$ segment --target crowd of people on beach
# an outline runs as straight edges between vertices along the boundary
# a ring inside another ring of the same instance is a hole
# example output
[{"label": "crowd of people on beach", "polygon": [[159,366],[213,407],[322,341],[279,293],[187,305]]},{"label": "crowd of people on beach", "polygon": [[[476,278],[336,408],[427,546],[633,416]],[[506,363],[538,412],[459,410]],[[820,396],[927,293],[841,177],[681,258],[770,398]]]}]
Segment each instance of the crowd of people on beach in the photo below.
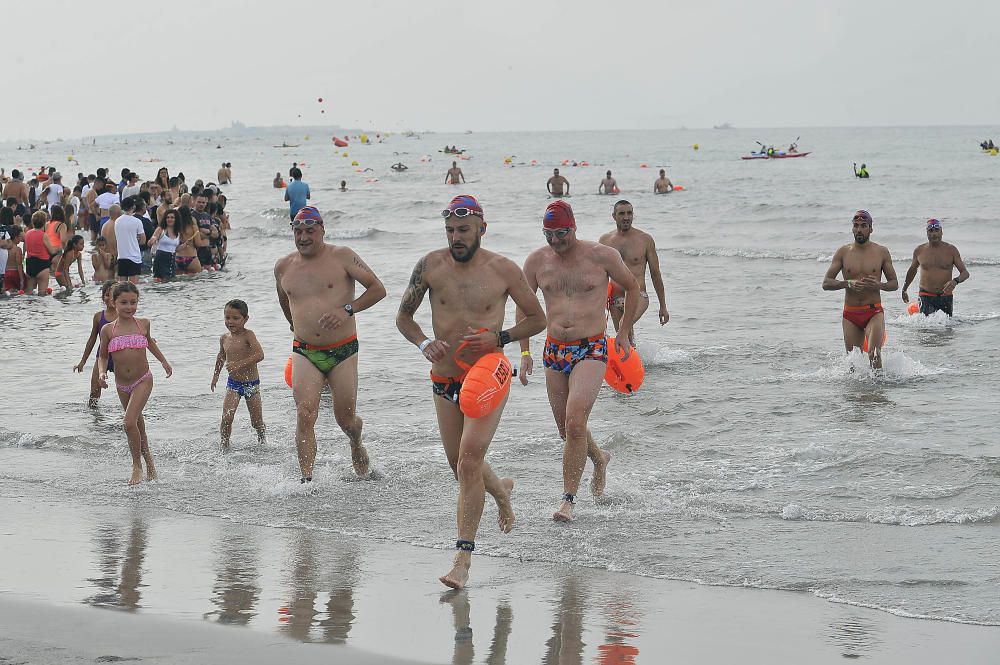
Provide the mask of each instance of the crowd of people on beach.
[{"label": "crowd of people on beach", "polygon": [[[127,167],[121,170],[118,181],[104,167],[91,174],[78,173],[73,184],[63,184],[63,176],[53,166],[43,166],[26,181],[24,172],[14,168],[9,177],[1,169],[2,203],[0,210],[0,271],[3,275],[3,292],[7,295],[37,294],[43,296],[53,293],[52,279],[56,290],[69,291],[88,282],[84,261],[89,236],[90,281],[99,282],[117,278],[137,282],[141,275],[150,275],[159,282],[224,267],[228,250],[227,232],[230,228],[225,195],[216,183],[197,180],[189,186],[182,172],[170,177],[167,167],[160,167],[154,179],[140,182],[139,175]],[[218,174],[231,183],[231,168],[224,163]]]},{"label": "crowd of people on beach", "polygon": [[[526,386],[535,367],[530,337],[546,331],[541,357],[549,400],[557,430],[563,441],[562,492],[553,520],[571,522],[587,459],[592,460],[591,495],[602,497],[611,455],[596,444],[587,424],[610,364],[627,362],[635,345],[634,326],[650,306],[647,275],[658,299],[658,323],[664,326],[670,319],[654,237],[635,227],[633,203],[619,199],[610,210],[616,227],[595,242],[578,239],[575,212],[565,199],[570,186],[556,168],[546,186],[552,199],[540,219],[545,244],[530,253],[522,266],[480,246],[487,227],[486,214],[474,195],[456,195],[441,212],[447,245],[420,258],[401,297],[395,326],[429,363],[431,394],[448,462],[459,484],[456,553],[451,570],[439,580],[458,589],[466,584],[487,493],[495,499],[499,530],[510,533],[516,518],[510,501],[515,480],[497,475],[484,458],[498,427],[514,375]],[[72,269],[86,282],[82,264],[88,232],[92,243],[93,280],[101,282],[103,309],[93,314],[91,333],[75,371],[82,372],[95,345],[99,351],[92,372],[89,405],[96,406],[112,372],[132,460],[131,485],[157,478],[142,413],[154,387],[147,351],[159,361],[167,378],[173,370],[151,333],[151,320],[137,317],[140,274],[163,280],[223,267],[227,252],[225,196],[215,183],[186,185],[183,175],[171,176],[164,166],[152,181],[140,182],[137,174],[124,168],[117,183],[102,169],[67,188],[55,168],[43,169],[27,183],[16,169],[4,183],[0,238],[6,291],[46,294],[51,272],[61,288],[73,289]],[[325,222],[296,163],[285,191],[295,249],[274,266],[278,303],[294,334],[286,374],[296,406],[296,449],[302,484],[311,483],[317,451],[315,428],[324,387],[332,389],[334,418],[348,439],[354,472],[363,479],[371,474],[371,461],[362,440],[364,422],[357,412],[359,342],[355,317],[386,297],[386,289],[372,268],[350,247],[325,243]],[[853,242],[838,249],[822,283],[825,290],[846,290],[842,330],[847,351],[863,348],[874,370],[880,368],[885,325],[880,293],[900,288],[888,249],[870,241],[874,219],[861,209],[852,218]],[[257,367],[264,357],[263,347],[249,327],[250,305],[233,299],[221,307],[227,333],[221,337],[210,389],[215,390],[224,366],[228,372],[220,433],[222,448],[229,448],[234,417],[241,400],[246,403],[259,443],[267,441]],[[942,222],[931,218],[926,225],[927,242],[915,248],[901,298],[908,303],[907,288],[920,271],[919,312],[952,314],[953,291],[970,276],[957,248],[943,241]],[[430,301],[432,332],[427,335],[413,317],[429,291],[435,294]],[[521,348],[517,373],[502,350],[515,341]],[[653,189],[659,194],[674,188],[662,169]],[[600,185],[600,193],[619,193],[609,170]],[[516,306],[515,324],[503,327],[508,297]],[[218,180],[232,181],[228,163],[222,163]],[[454,163],[445,181],[465,179]],[[617,336],[605,336],[609,319]]]}]

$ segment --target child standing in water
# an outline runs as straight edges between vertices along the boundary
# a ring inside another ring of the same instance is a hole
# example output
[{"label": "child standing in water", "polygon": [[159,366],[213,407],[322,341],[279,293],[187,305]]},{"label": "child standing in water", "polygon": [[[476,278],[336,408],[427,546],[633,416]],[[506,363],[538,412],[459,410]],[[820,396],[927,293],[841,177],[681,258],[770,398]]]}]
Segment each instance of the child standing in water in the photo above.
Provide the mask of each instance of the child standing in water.
[{"label": "child standing in water", "polygon": [[[91,352],[104,326],[117,319],[117,315],[112,297],[112,290],[116,283],[113,279],[104,282],[101,289],[101,297],[105,307],[93,315],[92,328],[90,336],[87,341],[81,361],[73,367],[73,371],[82,373]],[[102,390],[102,386],[99,377],[99,363],[95,362],[91,378],[90,396],[88,402],[88,407],[96,409]],[[107,365],[108,371],[113,372],[114,368],[113,360],[109,359]]]},{"label": "child standing in water", "polygon": [[104,326],[100,334],[101,344],[98,359],[101,386],[107,389],[107,374],[109,357],[114,359],[116,386],[119,398],[125,410],[124,425],[132,458],[132,473],[128,485],[136,485],[142,480],[142,461],[146,463],[146,480],[155,480],[156,472],[148,442],[142,411],[151,395],[153,382],[146,355],[147,348],[162,365],[168,378],[172,375],[172,369],[151,335],[151,322],[147,319],[139,319],[134,316],[138,305],[139,291],[133,283],[123,282],[115,285],[112,291],[112,299],[118,316],[115,321]]},{"label": "child standing in water", "polygon": [[229,373],[221,426],[221,444],[224,450],[229,448],[233,420],[241,397],[245,398],[252,425],[257,432],[259,443],[265,443],[265,426],[262,413],[262,401],[259,389],[260,383],[257,366],[264,358],[263,350],[254,333],[244,326],[249,318],[247,304],[241,300],[231,300],[224,307],[225,324],[229,332],[220,337],[220,348],[216,361],[211,387],[214,393],[223,364]]}]

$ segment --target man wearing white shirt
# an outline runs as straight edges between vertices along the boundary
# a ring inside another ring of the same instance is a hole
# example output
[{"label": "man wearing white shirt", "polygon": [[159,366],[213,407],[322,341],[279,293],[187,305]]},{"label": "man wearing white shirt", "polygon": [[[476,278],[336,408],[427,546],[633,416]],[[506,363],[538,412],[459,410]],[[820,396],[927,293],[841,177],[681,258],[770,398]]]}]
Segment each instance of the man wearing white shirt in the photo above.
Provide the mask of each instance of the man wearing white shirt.
[{"label": "man wearing white shirt", "polygon": [[94,189],[99,191],[95,199],[94,206],[97,210],[97,215],[99,219],[99,225],[103,225],[110,218],[109,211],[111,206],[119,204],[119,199],[116,186],[113,182],[104,183],[101,179],[97,179]]},{"label": "man wearing white shirt", "polygon": [[138,175],[131,171],[128,176],[127,183],[128,183],[124,188],[121,195],[123,200],[130,196],[137,196],[140,192],[141,186],[138,182]]},{"label": "man wearing white shirt", "polygon": [[145,245],[146,238],[141,220],[132,214],[136,208],[136,198],[127,196],[121,203],[124,214],[117,218],[114,223],[114,233],[118,249],[117,275],[120,281],[130,281],[137,284],[142,267],[142,260],[141,247]]},{"label": "man wearing white shirt", "polygon": [[47,196],[46,197],[49,210],[55,205],[59,205],[62,203],[64,192],[64,188],[61,182],[61,173],[54,173],[46,189]]}]

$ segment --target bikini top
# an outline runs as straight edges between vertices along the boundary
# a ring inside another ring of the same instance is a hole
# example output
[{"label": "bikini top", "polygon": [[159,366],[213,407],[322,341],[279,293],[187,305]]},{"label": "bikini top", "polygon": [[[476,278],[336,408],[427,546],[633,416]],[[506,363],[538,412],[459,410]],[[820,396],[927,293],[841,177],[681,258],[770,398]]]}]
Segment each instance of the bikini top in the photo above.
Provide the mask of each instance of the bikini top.
[{"label": "bikini top", "polygon": [[144,349],[148,348],[148,341],[145,335],[140,332],[137,333],[115,336],[118,320],[117,318],[113,323],[112,332],[111,330],[112,337],[108,344],[108,353],[111,354],[124,349]]}]

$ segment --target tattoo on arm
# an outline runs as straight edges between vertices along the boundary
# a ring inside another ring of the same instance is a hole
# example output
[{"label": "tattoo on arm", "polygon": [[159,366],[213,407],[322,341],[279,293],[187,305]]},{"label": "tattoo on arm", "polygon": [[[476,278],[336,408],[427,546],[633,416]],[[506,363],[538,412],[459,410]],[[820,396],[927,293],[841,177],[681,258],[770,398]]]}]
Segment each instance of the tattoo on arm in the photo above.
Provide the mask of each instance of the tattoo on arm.
[{"label": "tattoo on arm", "polygon": [[412,316],[416,311],[420,304],[427,289],[426,283],[424,280],[424,274],[426,267],[426,257],[419,259],[411,275],[410,281],[405,290],[400,305],[400,311]]},{"label": "tattoo on arm", "polygon": [[356,255],[355,255],[353,259],[354,264],[359,268],[368,273],[372,272],[370,268]]}]

